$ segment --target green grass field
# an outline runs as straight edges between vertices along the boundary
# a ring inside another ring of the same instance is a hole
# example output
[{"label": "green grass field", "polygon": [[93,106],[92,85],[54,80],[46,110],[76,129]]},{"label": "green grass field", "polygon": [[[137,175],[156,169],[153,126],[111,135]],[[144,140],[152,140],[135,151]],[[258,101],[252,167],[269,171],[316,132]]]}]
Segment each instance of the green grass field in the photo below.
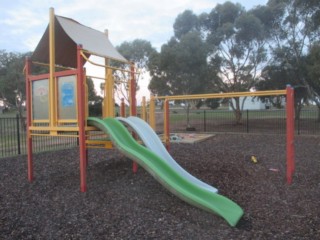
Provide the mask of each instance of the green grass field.
[{"label": "green grass field", "polygon": [[[227,110],[190,110],[190,120],[202,120],[206,114],[206,118],[213,118],[216,120],[220,120],[227,119],[231,120],[235,118],[234,112]],[[248,116],[251,119],[277,119],[286,117],[286,112],[284,108],[279,110],[251,110],[242,112],[242,116],[245,120]],[[170,111],[170,121],[185,121],[187,114],[186,110],[182,109],[175,109]],[[317,119],[318,115],[317,111],[314,107],[314,109],[302,110],[300,117],[302,119]],[[161,110],[156,113],[163,113]]]},{"label": "green grass field", "polygon": [[[244,132],[243,127],[241,131],[241,126],[227,130],[226,123],[229,124],[235,123],[235,117],[233,112],[226,109],[222,110],[201,109],[199,110],[190,110],[189,120],[192,125],[197,125],[197,130],[204,130],[204,124],[205,122],[207,127],[205,131],[215,131]],[[242,114],[242,119],[246,126],[250,128],[250,131],[255,131],[254,126],[255,127],[261,130],[262,128],[270,133],[275,133],[275,129],[281,129],[282,133],[285,133],[285,125],[286,113],[284,109],[280,110],[258,110],[244,111]],[[18,139],[16,111],[12,111],[4,114],[0,114],[0,157],[11,156],[17,154]],[[307,107],[301,111],[300,121],[297,125],[296,129],[306,134],[320,134],[320,124],[317,120],[318,115],[318,111],[316,107]],[[34,151],[38,152],[43,151],[47,151],[75,146],[74,138],[70,140],[64,137],[45,137],[33,137]],[[173,132],[176,125],[181,129],[185,129],[187,117],[186,109],[173,107],[170,110],[170,128]],[[20,149],[22,154],[26,154],[26,132],[21,127],[21,123],[19,122],[20,126],[19,130],[20,140]],[[163,118],[163,111],[157,108],[157,119],[161,121]],[[210,124],[214,124],[214,128],[210,128]],[[157,126],[157,128],[164,129],[161,126]],[[140,108],[138,108],[138,113],[140,113]],[[127,115],[129,110],[127,107]]]}]

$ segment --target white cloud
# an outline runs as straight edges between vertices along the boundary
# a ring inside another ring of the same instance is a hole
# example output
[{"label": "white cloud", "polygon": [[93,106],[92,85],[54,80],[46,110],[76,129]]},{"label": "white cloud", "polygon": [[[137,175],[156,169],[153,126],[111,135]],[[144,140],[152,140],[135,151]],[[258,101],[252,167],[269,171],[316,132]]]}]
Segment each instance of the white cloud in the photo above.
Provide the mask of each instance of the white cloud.
[{"label": "white cloud", "polygon": [[[0,24],[1,28],[0,39],[1,48],[7,49],[10,51],[33,51],[29,47],[34,47],[40,39],[39,36],[44,32],[49,20],[49,8],[54,6],[56,15],[59,15],[72,18],[85,25],[101,31],[105,29],[109,29],[111,41],[116,45],[120,44],[124,41],[131,41],[137,38],[140,38],[151,41],[153,45],[159,49],[173,34],[172,26],[177,15],[187,9],[191,9],[194,13],[209,12],[215,6],[217,2],[221,3],[225,0],[163,0],[159,1],[143,0],[71,0],[67,1],[63,0],[49,0],[45,1],[41,0],[16,0],[14,1],[3,1],[0,7]],[[267,0],[234,0],[245,5],[246,7],[261,4],[265,4]],[[37,41],[33,44],[30,42]],[[13,37],[16,40],[12,41]]]},{"label": "white cloud", "polygon": [[[111,41],[116,45],[120,44],[124,41],[131,41],[137,38],[154,41],[157,49],[170,38],[173,33],[172,28],[173,23],[177,15],[187,9],[192,9],[196,14],[212,8],[215,3],[211,0],[201,0],[195,1],[187,0],[164,0],[160,1],[138,0],[129,1],[113,0],[92,0],[89,2],[84,0],[58,1],[29,0],[29,1],[18,0],[15,5],[6,6],[2,7],[2,15],[0,18],[1,28],[5,29],[7,35],[14,35],[21,39],[20,47],[23,46],[26,48],[36,46],[37,42],[31,45],[31,41],[40,41],[37,37],[43,33],[49,21],[49,8],[54,6],[56,15],[69,17],[85,25],[101,31],[105,29],[109,29]],[[10,42],[2,43],[5,39],[0,42],[11,50],[16,46],[10,46]],[[26,49],[25,50],[31,51],[34,49]]]},{"label": "white cloud", "polygon": [[34,19],[34,14],[30,10],[26,10],[22,9],[18,11],[12,11],[8,12],[8,18],[2,21],[2,23],[8,26],[8,31],[12,34],[17,35],[22,34],[29,33],[31,29],[38,27],[43,25],[43,19],[35,18]]}]

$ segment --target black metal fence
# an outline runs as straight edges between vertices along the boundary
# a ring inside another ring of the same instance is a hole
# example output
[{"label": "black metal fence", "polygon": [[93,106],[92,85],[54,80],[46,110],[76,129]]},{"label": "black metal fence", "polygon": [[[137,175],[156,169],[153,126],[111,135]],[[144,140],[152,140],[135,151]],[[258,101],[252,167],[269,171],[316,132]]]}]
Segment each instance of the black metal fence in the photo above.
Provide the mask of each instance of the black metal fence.
[{"label": "black metal fence", "polygon": [[[236,123],[233,111],[225,110],[191,110],[189,114],[189,123],[187,120],[187,116],[186,111],[182,109],[176,110],[170,110],[170,132],[182,132],[188,130],[186,129],[201,132],[221,132],[244,133],[257,133],[280,134],[286,134],[286,114],[285,110],[246,110],[241,113],[241,119],[240,123]],[[316,109],[310,110],[302,110],[300,118],[295,121],[295,134],[300,135],[298,134],[320,135],[320,123],[318,120],[318,114]],[[156,112],[157,130],[159,132],[163,132],[163,112]]]},{"label": "black metal fence", "polygon": [[[14,118],[0,118],[0,158],[3,157],[13,156],[27,153],[26,139],[25,118],[20,119],[18,115]],[[77,137],[45,136],[32,136],[33,152],[52,151],[52,150],[63,149],[77,146]]]},{"label": "black metal fence", "polygon": [[[284,110],[248,110],[242,112],[241,124],[235,124],[235,118],[233,111],[223,110],[194,110],[190,111],[189,120],[189,127],[187,123],[187,116],[185,110],[181,109],[170,109],[170,132],[185,132],[187,127],[191,130],[199,132],[222,132],[245,133],[257,133],[282,134],[286,134],[286,114]],[[17,116],[16,118],[0,118],[0,157],[14,156],[27,153],[26,140],[25,119],[21,119]],[[33,136],[33,151],[38,152],[69,148],[77,146],[77,137],[71,137]],[[320,123],[318,120],[318,113],[315,108],[314,110],[302,110],[300,119],[295,121],[295,134],[320,135]],[[157,112],[156,121],[157,119],[157,132],[163,132],[163,112]]]}]

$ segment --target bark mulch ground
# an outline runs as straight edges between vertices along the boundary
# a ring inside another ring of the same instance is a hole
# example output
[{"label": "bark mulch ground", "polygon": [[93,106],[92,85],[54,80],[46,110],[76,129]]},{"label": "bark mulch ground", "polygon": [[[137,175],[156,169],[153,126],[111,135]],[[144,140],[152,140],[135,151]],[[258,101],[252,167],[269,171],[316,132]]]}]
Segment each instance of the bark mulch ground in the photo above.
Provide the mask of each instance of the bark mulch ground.
[{"label": "bark mulch ground", "polygon": [[[296,136],[296,172],[291,186],[287,185],[285,177],[286,168],[285,159],[285,136],[265,135],[243,135],[219,134],[203,142],[192,144],[172,144],[171,154],[181,166],[198,178],[218,188],[220,193],[238,203],[245,211],[244,217],[235,228],[230,227],[222,218],[191,206],[174,196],[153,179],[144,169],[140,168],[137,174],[131,172],[132,162],[115,150],[93,149],[89,151],[88,182],[88,191],[84,193],[79,192],[79,158],[77,149],[43,153],[34,155],[35,180],[32,184],[27,181],[27,161],[25,156],[0,159],[0,239],[320,239],[320,137]],[[257,157],[258,163],[254,164],[250,160],[252,155]]]}]

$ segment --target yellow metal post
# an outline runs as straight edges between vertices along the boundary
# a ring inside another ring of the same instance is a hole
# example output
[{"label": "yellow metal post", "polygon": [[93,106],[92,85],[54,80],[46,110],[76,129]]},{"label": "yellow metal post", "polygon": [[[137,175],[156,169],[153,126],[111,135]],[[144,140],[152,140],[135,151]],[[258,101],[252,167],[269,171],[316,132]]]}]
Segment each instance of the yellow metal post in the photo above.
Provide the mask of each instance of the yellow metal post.
[{"label": "yellow metal post", "polygon": [[106,98],[107,100],[107,117],[114,117],[114,85],[114,81],[112,73],[112,69],[107,68],[107,78],[106,82],[107,90],[106,88],[107,94]]},{"label": "yellow metal post", "polygon": [[169,151],[170,145],[170,137],[169,139],[170,134],[169,117],[169,100],[165,99],[164,104],[164,139],[167,150]]},{"label": "yellow metal post", "polygon": [[104,89],[104,97],[102,103],[102,117],[105,118],[107,116],[106,111],[106,106],[105,108],[106,104],[106,98],[105,87]]},{"label": "yellow metal post", "polygon": [[155,99],[153,95],[151,95],[150,98],[149,113],[149,124],[154,130],[156,129],[155,114]]},{"label": "yellow metal post", "polygon": [[105,79],[104,92],[103,111],[103,117],[114,117],[114,81],[112,73],[113,73],[112,69],[108,67],[109,65],[109,59],[105,58]]},{"label": "yellow metal post", "polygon": [[111,96],[110,94],[112,101],[111,109],[112,117],[115,117],[115,96],[114,98],[115,90],[114,92],[115,88],[114,81],[113,71],[114,70],[110,69],[110,82],[111,90],[110,88],[111,94]]},{"label": "yellow metal post", "polygon": [[145,121],[147,120],[146,107],[146,97],[144,96],[142,97],[141,112],[141,118]]},{"label": "yellow metal post", "polygon": [[49,77],[49,119],[50,128],[56,126],[56,116],[57,108],[56,99],[56,95],[55,76],[54,78],[55,72],[55,20],[54,9],[50,7],[50,13],[49,34],[49,68],[50,72]]},{"label": "yellow metal post", "polygon": [[87,81],[86,72],[84,69],[84,76],[85,92],[85,108],[86,106],[85,113],[85,118],[86,120],[89,116],[89,101],[88,97],[89,95],[89,91]]},{"label": "yellow metal post", "polygon": [[[107,81],[108,77],[108,72],[106,66],[105,68],[105,75],[104,79],[105,77],[104,86],[104,97],[102,107],[102,112],[103,118],[106,118],[108,115],[108,79]],[[109,61],[109,59],[105,58],[105,66],[108,65]]]}]

